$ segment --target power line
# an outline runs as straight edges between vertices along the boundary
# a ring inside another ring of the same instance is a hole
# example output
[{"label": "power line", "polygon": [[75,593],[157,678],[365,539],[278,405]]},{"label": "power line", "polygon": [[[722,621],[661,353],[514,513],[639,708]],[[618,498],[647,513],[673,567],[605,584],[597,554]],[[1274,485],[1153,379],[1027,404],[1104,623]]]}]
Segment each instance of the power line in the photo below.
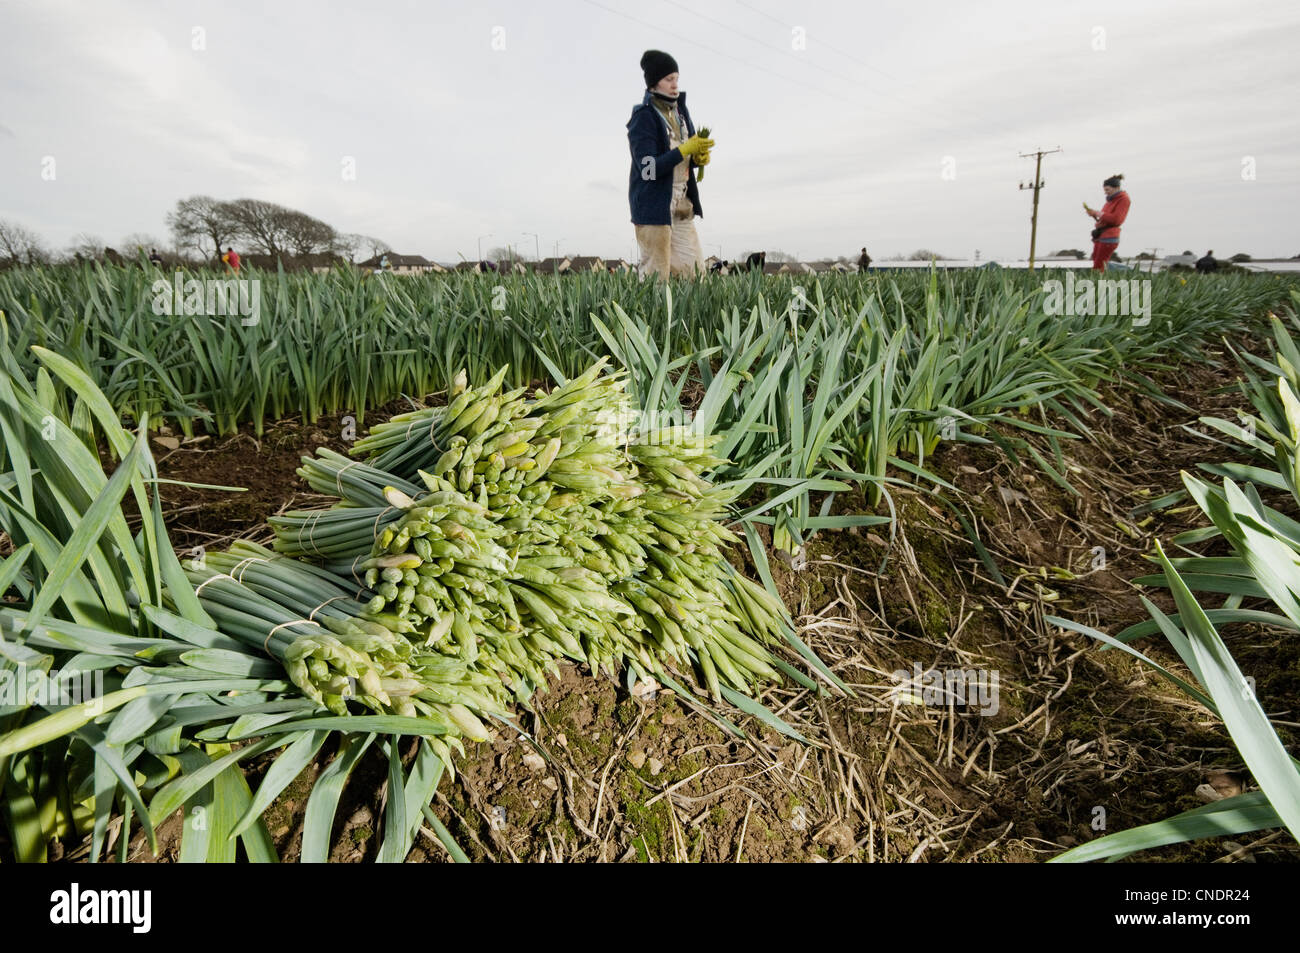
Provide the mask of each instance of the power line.
[{"label": "power line", "polygon": [[[658,30],[680,41],[700,48],[717,56],[723,57],[753,68],[759,68],[754,64],[672,31],[664,29],[661,24],[647,21],[607,6],[594,0],[583,0],[588,4],[646,27]],[[781,74],[774,74],[792,83],[804,86],[826,95],[841,99],[854,105],[851,101],[837,94],[803,82],[792,77],[788,77]],[[765,72],[773,72],[765,68]]]},{"label": "power line", "polygon": [[[646,27],[660,31],[687,44],[701,48],[711,53],[797,85],[810,89],[858,108],[863,108],[884,115],[880,110],[866,105],[835,92],[777,72],[766,66],[760,66],[744,59],[711,47],[698,41],[664,28],[662,24],[644,20],[592,0],[583,0],[588,4]],[[903,121],[921,125],[906,117],[902,117]]]},{"label": "power line", "polygon": [[[708,16],[674,0],[662,0],[670,5],[677,7],[691,14],[721,27],[726,30],[749,41],[783,54],[791,51],[783,47],[776,45],[742,32],[724,21]],[[837,72],[819,64],[809,62],[801,57],[798,62],[811,68],[820,70],[840,80],[869,88],[865,83],[850,76]]]},{"label": "power line", "polygon": [[[876,73],[899,84],[904,84],[904,80],[887,72],[875,67],[853,55],[848,53],[821,39],[819,34],[817,44],[843,57],[858,66]],[[784,27],[789,28],[792,24],[741,0],[735,0],[739,5]],[[884,95],[888,95],[911,108],[918,108],[919,104],[915,100],[905,104],[896,92],[885,92]],[[936,107],[927,102],[923,108],[932,110]],[[859,80],[850,80],[864,86]],[[954,122],[953,117],[948,116],[944,117]],[[812,66],[816,64],[806,64]]]},{"label": "power line", "polygon": [[[871,65],[851,54],[847,53],[824,41],[819,39],[819,43],[828,49],[844,57],[857,65],[877,73],[896,82],[902,82],[901,79]],[[739,5],[784,27],[788,28],[793,25],[743,0],[735,0]]]}]

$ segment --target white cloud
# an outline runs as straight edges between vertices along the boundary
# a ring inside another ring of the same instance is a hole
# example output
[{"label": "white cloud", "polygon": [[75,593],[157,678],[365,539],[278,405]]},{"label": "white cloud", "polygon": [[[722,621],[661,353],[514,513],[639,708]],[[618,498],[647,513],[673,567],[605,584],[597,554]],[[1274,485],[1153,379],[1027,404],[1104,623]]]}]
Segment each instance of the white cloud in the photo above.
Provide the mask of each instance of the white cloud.
[{"label": "white cloud", "polygon": [[[345,230],[378,235],[400,249],[446,260],[475,255],[480,234],[531,250],[537,232],[541,248],[626,256],[633,241],[625,197],[629,159],[623,126],[642,93],[637,60],[648,46],[676,56],[692,113],[719,141],[702,191],[704,243],[731,256],[754,247],[785,248],[810,258],[853,253],[865,242],[879,256],[924,245],[955,254],[1021,254],[1027,244],[1029,162],[1017,154],[1040,146],[1065,150],[1045,160],[1039,245],[1086,246],[1088,225],[1077,205],[1098,200],[1101,177],[1125,171],[1134,204],[1124,246],[1195,245],[1294,255],[1300,244],[1289,210],[1300,200],[1300,130],[1290,120],[1299,71],[1292,53],[1300,39],[1300,10],[1279,0],[1238,8],[1206,3],[1047,5],[1025,0],[883,8],[840,2],[798,8],[768,0],[729,0],[696,8],[605,0],[560,5],[399,3],[371,9],[341,2],[256,4],[248,1],[49,3],[0,6],[7,55],[0,63],[3,213],[32,225],[56,246],[81,231],[116,236],[131,230],[162,231],[166,210],[184,195],[254,196],[299,207]],[[59,179],[46,183],[38,175],[44,155],[58,158]],[[1242,157],[1255,156],[1259,178],[1241,180]],[[339,174],[345,155],[356,160],[355,182]],[[954,180],[939,177],[945,155],[956,160]],[[795,27],[806,30],[807,48],[790,48]]]}]

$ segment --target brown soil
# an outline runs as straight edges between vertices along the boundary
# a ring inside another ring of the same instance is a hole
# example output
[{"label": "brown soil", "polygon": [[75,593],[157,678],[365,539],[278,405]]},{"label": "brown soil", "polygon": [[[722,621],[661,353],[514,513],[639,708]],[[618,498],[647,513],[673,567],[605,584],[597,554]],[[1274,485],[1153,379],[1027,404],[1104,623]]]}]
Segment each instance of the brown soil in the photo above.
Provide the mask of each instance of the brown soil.
[{"label": "brown soil", "polygon": [[333,499],[316,493],[295,473],[304,458],[322,446],[345,454],[351,441],[365,435],[367,427],[411,408],[407,402],[400,400],[367,415],[363,423],[348,415],[324,415],[311,425],[292,417],[266,427],[261,438],[254,436],[251,426],[244,426],[237,435],[222,437],[201,436],[190,442],[165,430],[153,438],[153,449],[161,478],[211,486],[244,488],[243,492],[163,484],[161,491],[165,519],[177,551],[184,554],[194,547],[221,548],[235,538],[264,529],[266,518],[283,510],[327,505]]}]

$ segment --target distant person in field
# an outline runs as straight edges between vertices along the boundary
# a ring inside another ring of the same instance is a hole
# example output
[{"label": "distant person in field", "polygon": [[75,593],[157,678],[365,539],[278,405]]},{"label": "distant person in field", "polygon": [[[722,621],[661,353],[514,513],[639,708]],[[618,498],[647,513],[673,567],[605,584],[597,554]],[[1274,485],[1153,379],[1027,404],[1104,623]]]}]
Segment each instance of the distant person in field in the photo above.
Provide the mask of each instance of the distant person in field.
[{"label": "distant person in field", "polygon": [[1118,246],[1121,226],[1126,219],[1130,206],[1129,195],[1120,187],[1124,175],[1118,174],[1104,180],[1103,185],[1106,201],[1100,211],[1084,205],[1086,213],[1095,220],[1096,225],[1091,234],[1093,242],[1092,270],[1104,271],[1108,260],[1113,256]]},{"label": "distant person in field", "polygon": [[148,259],[151,263],[157,266],[160,266],[164,264],[163,258],[156,249],[151,249]]},{"label": "distant person in field", "polygon": [[240,256],[232,247],[228,247],[221,260],[233,273],[238,274],[240,269]]},{"label": "distant person in field", "polygon": [[1211,273],[1217,271],[1217,261],[1213,256],[1213,250],[1208,250],[1205,256],[1195,262],[1195,270],[1199,273]]},{"label": "distant person in field", "polygon": [[697,134],[686,106],[684,91],[678,92],[678,64],[668,53],[648,49],[640,60],[646,87],[642,103],[634,108],[626,125],[631,156],[629,202],[641,259],[640,276],[693,275],[706,272],[705,259],[693,219],[702,212],[696,180],[691,170],[707,165],[713,141]]},{"label": "distant person in field", "polygon": [[865,247],[863,247],[857,264],[860,271],[865,271],[870,267],[871,259],[869,256]]}]

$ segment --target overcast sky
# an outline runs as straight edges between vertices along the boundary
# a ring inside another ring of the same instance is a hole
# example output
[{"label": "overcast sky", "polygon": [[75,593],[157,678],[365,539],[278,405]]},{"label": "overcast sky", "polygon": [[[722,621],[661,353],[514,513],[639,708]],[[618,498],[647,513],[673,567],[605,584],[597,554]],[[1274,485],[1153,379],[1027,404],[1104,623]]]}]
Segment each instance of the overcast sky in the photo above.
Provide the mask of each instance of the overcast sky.
[{"label": "overcast sky", "polygon": [[1300,123],[1300,4],[1288,2],[941,2],[884,4],[775,0],[566,0],[562,2],[277,2],[0,0],[0,217],[31,228],[57,249],[86,232],[113,244],[134,231],[166,237],[165,214],[183,196],[253,197],[300,208],[342,230],[379,236],[399,251],[451,262],[506,243],[524,250],[632,257],[635,243],[626,197],[630,160],[624,124],[645,90],[638,62],[647,47],[674,55],[693,120],[711,126],[716,144],[701,193],[704,217],[696,222],[707,254],[778,248],[806,260],[869,252],[878,259],[924,247],[954,257],[1024,257],[1028,248],[1033,162],[1019,153],[1062,147],[1044,160],[1038,251],[1090,246],[1082,202],[1100,206],[1102,178],[1122,171],[1133,203],[1119,253],[1147,250],[1300,255]]}]

